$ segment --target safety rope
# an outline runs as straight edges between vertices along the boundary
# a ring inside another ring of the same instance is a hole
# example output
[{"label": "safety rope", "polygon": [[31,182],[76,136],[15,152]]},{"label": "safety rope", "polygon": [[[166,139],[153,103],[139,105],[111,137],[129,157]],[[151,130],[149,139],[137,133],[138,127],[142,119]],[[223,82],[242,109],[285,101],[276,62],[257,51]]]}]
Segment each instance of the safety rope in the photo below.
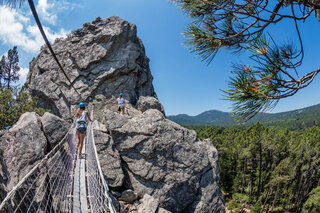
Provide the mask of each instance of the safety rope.
[{"label": "safety rope", "polygon": [[73,169],[74,167],[76,153],[75,134],[73,127],[56,146],[37,164],[19,181],[5,197],[0,206],[0,212],[24,213],[33,212],[71,212],[72,194]]},{"label": "safety rope", "polygon": [[79,96],[79,99],[82,100],[82,99],[81,95],[73,85],[70,79],[66,73],[64,69],[58,59],[49,41],[48,40],[46,35],[44,31],[41,23],[37,13],[34,5],[33,0],[28,0],[29,5],[34,17],[38,27],[46,44],[50,51],[53,57],[61,70],[69,82],[71,87],[74,89]]},{"label": "safety rope", "polygon": [[[60,212],[69,213],[74,212],[73,205],[74,194],[73,189],[74,175],[75,177],[74,169],[76,165],[76,158],[77,154],[76,143],[75,124],[72,127],[60,142],[14,186],[4,199],[0,205],[0,212],[24,213],[43,212]],[[94,140],[93,126],[90,122],[88,129],[86,140],[86,180],[87,190],[86,194],[89,201],[89,206],[92,213],[116,213],[111,196],[109,194],[109,189],[103,174],[100,164],[97,151]]]},{"label": "safety rope", "polygon": [[[86,160],[88,194],[90,207],[93,212],[108,212],[108,210],[112,213],[116,213],[111,197],[109,195],[109,189],[105,179],[101,168],[99,159],[94,139],[93,126],[91,122],[88,127],[88,130],[86,144],[86,151],[87,155]],[[91,117],[93,117],[93,111],[91,111]]]}]

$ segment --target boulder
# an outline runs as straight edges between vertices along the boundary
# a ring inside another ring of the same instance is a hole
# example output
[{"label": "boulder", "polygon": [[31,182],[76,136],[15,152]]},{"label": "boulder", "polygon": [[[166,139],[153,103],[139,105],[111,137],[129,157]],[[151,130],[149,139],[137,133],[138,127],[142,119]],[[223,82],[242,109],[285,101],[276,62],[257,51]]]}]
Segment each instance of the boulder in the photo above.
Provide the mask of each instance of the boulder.
[{"label": "boulder", "polygon": [[159,100],[154,97],[152,97],[140,96],[138,101],[137,104],[137,108],[142,112],[144,112],[149,109],[156,109],[165,114],[164,109],[162,105]]},{"label": "boulder", "polygon": [[121,165],[121,161],[119,153],[117,149],[115,149],[114,143],[105,126],[97,121],[95,121],[93,125],[94,132],[94,136],[96,147],[101,168],[103,172],[108,185],[112,187],[119,187],[123,185],[124,180],[124,176]]},{"label": "boulder", "polygon": [[[45,113],[41,118],[34,112],[26,112],[21,116],[16,124],[2,135],[0,139],[0,201],[4,199],[7,193],[37,164],[38,164],[51,149],[55,145],[62,139],[69,129],[70,124],[50,113]],[[28,180],[20,187],[19,192],[20,196],[24,194],[29,188],[30,181],[33,181],[34,176],[30,176]],[[39,186],[41,182],[49,175],[53,176],[59,174],[47,174],[43,173],[38,177],[35,185]],[[36,190],[45,193],[47,189],[39,189],[33,188],[30,190]],[[65,165],[55,162],[55,167],[61,166],[65,166]],[[22,197],[17,196],[13,198],[19,201]],[[35,198],[35,205],[37,205],[37,198]],[[27,195],[32,196],[32,192]],[[59,155],[55,157],[59,159]],[[52,158],[53,162],[56,159]],[[8,212],[11,212],[10,207]],[[40,198],[42,195],[40,192]]]},{"label": "boulder", "polygon": [[[12,190],[15,185],[24,178],[27,173],[38,163],[40,162],[47,152],[47,140],[41,129],[41,125],[40,120],[35,112],[27,112],[20,117],[17,123],[4,134],[0,139],[0,183],[0,195],[1,201],[5,198],[8,192]],[[35,180],[31,177],[25,182],[21,186],[13,198],[12,202],[7,202],[5,206],[1,211],[5,213],[13,212],[12,206],[13,202],[19,203],[23,197],[25,195],[27,200],[35,200],[34,205],[37,205],[37,198],[33,198],[32,194],[35,193],[36,189],[31,187],[29,193],[26,194],[26,191],[29,190],[29,184],[35,181],[35,185],[39,186],[39,181],[44,181],[45,175],[41,175]],[[28,211],[23,206],[19,208],[23,212]],[[45,190],[41,188],[39,192],[44,192]]]},{"label": "boulder", "polygon": [[171,211],[169,211],[163,208],[159,207],[157,213],[171,213]]},{"label": "boulder", "polygon": [[[210,141],[199,141],[195,132],[182,127],[175,123],[166,119],[163,113],[156,109],[149,109],[139,115],[133,117],[117,115],[113,112],[107,110],[105,116],[106,126],[120,155],[122,169],[125,175],[125,186],[134,190],[141,198],[147,193],[159,201],[159,206],[173,212],[224,212],[224,207],[223,196],[220,188],[218,184],[219,178],[219,171],[217,168],[217,163],[218,157],[217,152]],[[111,117],[113,119],[108,122]]]},{"label": "boulder", "polygon": [[70,124],[64,120],[50,113],[46,112],[41,118],[42,127],[45,135],[47,139],[51,149],[55,147],[64,137],[68,131],[70,127]]},{"label": "boulder", "polygon": [[0,130],[0,137],[1,137],[8,131],[5,130]]},{"label": "boulder", "polygon": [[[124,98],[129,102],[135,106],[140,96],[147,96],[156,97],[152,83],[153,78],[150,71],[148,58],[141,40],[137,36],[137,30],[135,25],[123,20],[118,17],[111,17],[107,19],[98,18],[92,22],[84,24],[83,28],[76,30],[65,39],[59,39],[52,46],[67,75],[71,82],[71,84],[59,69],[47,47],[42,48],[40,53],[30,64],[30,71],[27,78],[28,90],[31,95],[38,97],[37,105],[46,109],[50,109],[52,113],[65,119],[71,120],[74,114],[78,104],[82,101],[89,103],[89,108],[94,105],[95,111],[97,114],[102,114],[105,109],[112,109],[114,112],[116,107],[113,102],[120,92],[124,94]],[[81,94],[80,98],[75,89]]]},{"label": "boulder", "polygon": [[155,199],[151,196],[147,194],[146,193],[143,197],[143,200],[142,198],[141,203],[138,208],[138,213],[147,213],[145,212],[152,213],[156,213],[158,208],[159,202],[159,201]]},{"label": "boulder", "polygon": [[216,149],[212,144],[212,141],[209,139],[205,139],[203,142],[204,148],[207,152],[209,161],[211,165],[212,169],[209,169],[202,177],[200,182],[200,186],[201,190],[196,199],[196,201],[185,211],[190,213],[197,212],[205,212],[209,209],[215,209],[215,212],[224,212],[224,201],[222,195],[217,196],[212,193],[214,191],[220,191],[220,187],[218,183],[219,179],[218,157],[218,153]]},{"label": "boulder", "polygon": [[137,200],[138,196],[135,192],[130,189],[123,191],[120,198],[119,199],[119,200],[127,202],[132,202],[136,200]]},{"label": "boulder", "polygon": [[171,213],[171,211],[169,211],[163,208],[159,207],[159,200],[158,200],[151,196],[147,194],[146,193],[140,201],[141,202],[137,209],[137,213],[146,213],[144,212],[153,213]]},{"label": "boulder", "polygon": [[19,119],[17,123],[4,134],[1,138],[0,146],[2,163],[2,172],[5,176],[1,178],[6,180],[5,185],[6,185],[5,189],[7,192],[11,190],[13,186],[17,184],[45,155],[47,151],[47,140],[40,127],[40,123],[37,115],[33,112],[27,112],[22,115]]}]

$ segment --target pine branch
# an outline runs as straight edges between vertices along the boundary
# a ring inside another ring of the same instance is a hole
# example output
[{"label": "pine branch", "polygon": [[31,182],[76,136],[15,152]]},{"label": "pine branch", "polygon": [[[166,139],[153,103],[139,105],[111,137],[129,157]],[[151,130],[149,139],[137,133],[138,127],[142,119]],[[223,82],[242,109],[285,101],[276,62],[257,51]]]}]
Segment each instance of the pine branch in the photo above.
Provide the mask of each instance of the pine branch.
[{"label": "pine branch", "polygon": [[[173,0],[180,8],[193,19],[193,23],[188,27],[185,34],[188,47],[199,56],[208,63],[211,63],[218,52],[222,48],[232,49],[236,52],[243,51],[250,51],[252,54],[250,58],[256,63],[256,66],[250,67],[243,65],[235,65],[233,72],[236,75],[230,79],[229,85],[230,89],[225,91],[226,98],[234,102],[234,112],[238,119],[246,121],[251,118],[259,112],[268,110],[274,107],[280,99],[292,96],[310,84],[319,72],[319,69],[301,77],[298,70],[302,63],[304,56],[304,50],[300,31],[298,23],[307,19],[313,13],[320,18],[320,1],[316,0],[306,1],[295,0],[289,1],[285,0],[271,1],[264,0],[258,1],[191,0]],[[293,19],[299,44],[298,48],[291,44],[282,45],[280,48],[270,35],[268,39],[262,34],[271,26],[278,23],[286,19]]]},{"label": "pine branch", "polygon": [[0,0],[1,5],[2,4],[5,4],[9,6],[10,7],[14,8],[19,7],[21,7],[24,1],[25,0]]}]

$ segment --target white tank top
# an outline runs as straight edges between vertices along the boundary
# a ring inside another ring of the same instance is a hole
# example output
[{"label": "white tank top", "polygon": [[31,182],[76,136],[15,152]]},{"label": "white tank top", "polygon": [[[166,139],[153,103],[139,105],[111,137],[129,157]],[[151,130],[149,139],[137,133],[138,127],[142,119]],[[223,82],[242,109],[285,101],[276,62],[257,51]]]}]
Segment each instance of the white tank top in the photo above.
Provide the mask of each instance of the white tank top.
[{"label": "white tank top", "polygon": [[76,120],[76,128],[82,127],[86,127],[86,111],[83,111],[81,117]]},{"label": "white tank top", "polygon": [[120,104],[124,104],[124,98],[117,98],[119,106]]}]

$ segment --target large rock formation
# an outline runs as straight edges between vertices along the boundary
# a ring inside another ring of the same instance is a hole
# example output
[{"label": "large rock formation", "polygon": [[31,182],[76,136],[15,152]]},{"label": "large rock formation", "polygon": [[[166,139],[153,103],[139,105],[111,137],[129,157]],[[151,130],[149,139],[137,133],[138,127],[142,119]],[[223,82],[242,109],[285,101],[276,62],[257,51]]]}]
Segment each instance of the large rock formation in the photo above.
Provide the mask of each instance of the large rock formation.
[{"label": "large rock formation", "polygon": [[[224,212],[224,204],[222,194],[218,184],[219,174],[217,163],[218,157],[217,152],[210,141],[199,141],[195,132],[182,127],[165,118],[164,109],[156,97],[152,83],[152,78],[142,42],[136,36],[136,26],[117,17],[113,17],[103,20],[99,18],[91,23],[86,23],[82,29],[77,30],[65,39],[55,42],[53,48],[72,82],[71,86],[58,68],[46,47],[42,50],[38,57],[31,62],[28,79],[30,95],[37,96],[39,106],[49,109],[55,114],[67,120],[72,118],[78,103],[83,100],[88,104],[90,109],[94,109],[94,133],[98,154],[105,177],[115,196],[127,201],[131,206],[134,201],[136,211],[150,209],[155,212]],[[124,97],[131,103],[127,105],[126,115],[117,115],[116,111],[115,98],[120,92],[124,93]],[[124,199],[124,191],[132,193],[138,195],[137,199],[141,199],[141,206],[135,196],[130,196],[130,200]],[[80,100],[74,88],[82,94]],[[42,127],[50,126],[50,121]],[[48,134],[49,138],[55,139]]]},{"label": "large rock formation", "polygon": [[42,128],[45,135],[47,139],[50,150],[51,149],[57,145],[63,138],[66,134],[70,127],[70,124],[58,117],[50,113],[46,112],[41,118]]},{"label": "large rock formation", "polygon": [[[48,113],[41,117],[33,112],[27,112],[21,116],[16,124],[2,135],[0,139],[0,201],[2,201],[8,192],[39,162],[43,159],[43,158],[62,138],[68,132],[70,125],[65,121],[52,114]],[[17,199],[21,199],[22,197],[17,197]],[[56,125],[50,125],[54,123]]]},{"label": "large rock formation", "polygon": [[[116,187],[122,186],[133,189],[141,198],[146,194],[152,195],[159,202],[159,206],[173,212],[224,212],[224,207],[223,198],[218,184],[219,174],[217,163],[218,157],[217,152],[210,141],[206,141],[202,142],[198,140],[195,132],[184,128],[169,120],[167,120],[162,112],[156,109],[149,109],[144,112],[137,112],[132,116],[124,116],[116,114],[109,110],[105,110],[105,124],[110,136],[105,136],[106,142],[110,144],[109,149],[114,150],[119,154],[112,156],[113,151],[105,152],[99,152],[99,158],[109,163],[107,169],[103,170],[108,182],[111,186]],[[102,130],[96,129],[97,134],[95,134],[96,140],[101,141],[101,134],[97,133]],[[119,168],[118,164],[123,165]]]},{"label": "large rock formation", "polygon": [[1,195],[1,199],[3,199],[7,192],[11,190],[13,186],[17,184],[32,168],[33,166],[43,158],[46,152],[47,146],[46,140],[45,136],[41,130],[41,127],[39,126],[38,119],[35,113],[24,113],[20,118],[18,122],[8,131],[0,138],[1,180],[2,190]]},{"label": "large rock formation", "polygon": [[[98,18],[91,23],[86,23],[83,28],[75,31],[65,39],[56,41],[53,45],[53,48],[69,77],[71,81],[71,85],[58,67],[52,56],[47,48],[43,48],[40,54],[30,64],[30,71],[27,78],[27,82],[29,86],[29,91],[32,95],[38,97],[38,105],[43,108],[50,109],[52,113],[64,118],[72,118],[76,106],[82,101],[90,103],[95,103],[95,110],[103,111],[106,107],[110,108],[112,102],[109,101],[112,96],[116,96],[121,92],[125,94],[125,98],[134,106],[140,96],[156,96],[152,84],[152,78],[149,67],[149,60],[146,56],[144,47],[141,41],[137,36],[136,31],[136,26],[117,17],[112,17],[105,20]],[[73,87],[82,95],[81,100]]]}]

